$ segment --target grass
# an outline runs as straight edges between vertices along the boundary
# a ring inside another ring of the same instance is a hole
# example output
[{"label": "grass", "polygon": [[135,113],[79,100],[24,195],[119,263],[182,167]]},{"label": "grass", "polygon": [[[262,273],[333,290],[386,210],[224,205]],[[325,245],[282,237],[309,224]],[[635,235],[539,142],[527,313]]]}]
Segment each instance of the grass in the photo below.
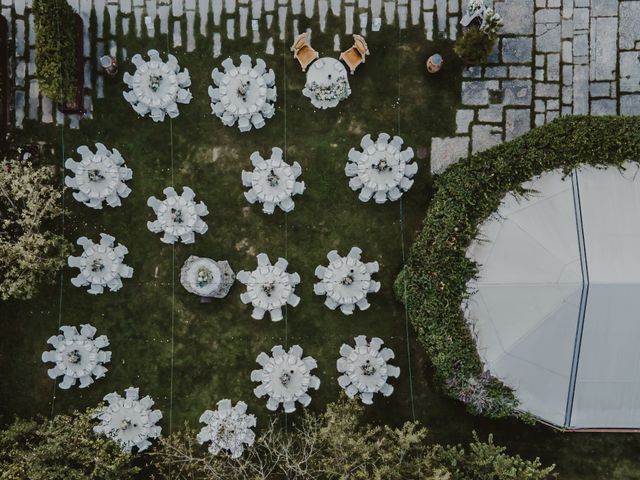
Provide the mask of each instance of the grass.
[{"label": "grass", "polygon": [[[264,56],[264,42],[226,41],[221,59],[213,60],[211,41],[200,38],[195,52],[168,49],[167,38],[143,39],[119,33],[118,42],[132,54],[156,48],[165,54],[170,50],[191,73],[193,102],[181,106],[178,119],[156,124],[148,118],[139,119],[120,94],[125,88],[120,76],[105,79],[105,100],[95,100],[92,120],[83,121],[79,130],[56,128],[30,122],[16,135],[20,141],[48,140],[56,147],[50,161],[59,165],[80,145],[100,142],[119,149],[134,172],[131,195],[118,209],[91,210],[75,201],[68,190],[65,199],[64,235],[72,241],[83,235],[95,238],[102,232],[111,234],[131,251],[125,260],[136,272],[120,291],[95,297],[69,284],[74,271],[65,269],[59,284],[46,287],[30,302],[8,302],[0,305],[0,316],[16,320],[8,323],[0,345],[0,373],[5,385],[0,391],[2,418],[64,412],[97,404],[106,393],[133,385],[152,396],[164,414],[164,432],[180,426],[185,420],[195,424],[200,413],[221,398],[244,399],[262,419],[268,415],[264,400],[255,399],[249,375],[258,353],[274,346],[299,344],[318,361],[322,388],[312,396],[314,409],[338,398],[336,362],[340,345],[360,334],[381,337],[395,352],[402,374],[392,397],[378,400],[381,419],[402,420],[412,417],[405,312],[394,298],[391,282],[402,266],[402,234],[408,244],[424,212],[429,197],[428,164],[422,159],[414,188],[403,198],[404,219],[398,202],[380,205],[361,203],[350,189],[344,171],[348,151],[366,133],[400,134],[409,147],[427,149],[431,136],[448,134],[454,127],[454,109],[459,99],[460,71],[455,62],[438,77],[428,78],[423,67],[429,52],[437,48],[451,58],[450,43],[426,44],[422,30],[409,31],[400,46],[396,28],[387,28],[369,39],[373,54],[351,79],[352,97],[330,111],[316,111],[301,93],[305,77],[288,50],[289,42],[277,42],[275,56]],[[254,269],[257,252],[288,258],[291,271],[299,272],[303,280],[296,292],[303,300],[295,309],[289,308],[283,323],[251,320],[251,309],[240,302],[241,285],[236,284],[227,299],[203,305],[179,285],[179,269],[191,254],[229,260],[235,271]],[[211,69],[229,55],[237,59],[241,53],[263,57],[276,72],[279,110],[265,128],[246,134],[225,126],[211,114],[207,92]],[[85,390],[64,391],[54,388],[39,357],[49,336],[56,333],[59,324],[76,325],[89,322],[109,337],[113,354],[107,376]],[[324,298],[313,295],[314,269],[333,248],[345,253],[354,245],[363,248],[365,261],[380,261],[382,290],[371,298],[372,308],[348,318],[323,306]],[[291,214],[263,215],[260,206],[245,201],[239,174],[250,167],[249,154],[256,149],[267,155],[273,145],[284,148],[287,160],[300,162],[307,189]],[[152,216],[145,200],[169,185],[190,186],[209,207],[209,232],[191,245],[167,246],[145,228]],[[333,56],[333,33],[314,35],[314,48]],[[120,65],[121,72],[134,70],[127,60]]]},{"label": "grass", "polygon": [[[428,159],[421,158],[415,184],[401,204],[361,204],[343,172],[348,150],[366,133],[399,133],[416,152],[429,148],[431,137],[451,135],[455,127],[455,110],[460,101],[460,64],[453,58],[450,42],[426,43],[422,30],[385,27],[367,37],[372,54],[351,79],[352,95],[336,109],[316,112],[301,93],[304,77],[288,50],[289,42],[275,41],[276,55],[264,55],[264,41],[254,45],[245,39],[224,42],[221,59],[211,59],[212,41],[199,36],[197,51],[171,50],[192,73],[194,101],[181,107],[178,119],[157,124],[146,118],[139,120],[120,94],[125,87],[120,79],[105,79],[105,99],[94,101],[94,119],[84,121],[77,132],[26,121],[24,131],[16,133],[21,141],[46,140],[56,147],[50,161],[60,166],[78,145],[100,142],[120,150],[133,170],[132,193],[121,208],[93,211],[74,201],[69,191],[65,196],[64,234],[73,241],[82,234],[95,238],[101,232],[111,233],[131,250],[126,260],[136,271],[121,291],[94,297],[69,284],[73,271],[65,270],[59,284],[43,288],[34,301],[0,303],[1,334],[0,341],[0,424],[15,416],[48,415],[96,405],[106,393],[133,385],[152,396],[164,414],[163,433],[179,427],[185,421],[195,424],[200,413],[221,398],[244,399],[263,426],[269,416],[263,400],[255,399],[249,378],[257,354],[277,344],[298,344],[319,363],[320,390],[312,392],[311,408],[318,409],[339,395],[335,365],[340,345],[358,334],[379,335],[395,352],[401,375],[390,398],[378,398],[366,414],[374,420],[397,424],[412,417],[409,377],[409,344],[416,417],[432,429],[434,442],[467,442],[474,428],[482,436],[495,431],[497,441],[528,457],[540,456],[545,463],[558,463],[562,479],[639,479],[637,453],[640,441],[635,435],[561,435],[544,427],[531,427],[512,420],[492,421],[467,414],[461,405],[437,393],[424,352],[407,330],[404,307],[393,297],[392,282],[403,266],[402,238],[407,250],[420,228],[431,194]],[[205,306],[179,286],[178,273],[183,261],[191,254],[229,260],[234,270],[251,269],[262,250],[274,258],[284,255],[303,280],[297,291],[303,301],[282,322],[254,321],[238,297],[242,290],[236,283],[228,298]],[[211,69],[229,55],[237,57],[242,53],[263,57],[277,73],[278,111],[264,129],[244,134],[226,127],[210,114],[207,88]],[[110,338],[113,355],[107,376],[85,390],[60,391],[48,377],[39,356],[60,324],[89,323]],[[349,317],[327,310],[312,292],[313,271],[331,248],[346,252],[354,244],[363,248],[365,260],[379,260],[382,291],[370,297],[372,308]],[[267,154],[272,146],[284,147],[288,160],[300,162],[307,189],[291,214],[266,216],[243,199],[239,172],[250,165],[249,156],[255,149]],[[191,186],[209,208],[209,232],[190,246],[165,246],[145,225],[152,215],[145,200],[170,184]],[[301,17],[299,29],[313,28],[313,46],[324,55],[333,55],[333,34],[340,33],[344,48],[348,43],[342,20],[328,23],[325,34]],[[155,48],[167,53],[167,39],[158,35],[153,40],[122,34],[119,21],[117,42],[131,54]],[[447,66],[439,75],[426,76],[423,61],[436,50],[443,54]],[[133,70],[128,62],[121,63],[121,72]]]}]

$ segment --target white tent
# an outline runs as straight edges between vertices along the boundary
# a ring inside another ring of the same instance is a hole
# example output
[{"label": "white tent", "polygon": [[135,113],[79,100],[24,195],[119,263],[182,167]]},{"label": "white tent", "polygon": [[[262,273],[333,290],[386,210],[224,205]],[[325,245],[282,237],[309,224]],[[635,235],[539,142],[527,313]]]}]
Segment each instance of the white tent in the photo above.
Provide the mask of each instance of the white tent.
[{"label": "white tent", "polygon": [[478,351],[488,371],[514,389],[523,409],[549,423],[572,429],[611,429],[640,428],[640,177],[638,164],[627,163],[624,172],[616,168],[600,169],[585,167],[566,175],[559,171],[548,172],[524,185],[534,191],[523,199],[507,193],[498,211],[481,225],[478,236],[468,249],[466,254],[480,265],[478,278],[469,282],[470,299],[462,305],[465,316],[477,338]]}]

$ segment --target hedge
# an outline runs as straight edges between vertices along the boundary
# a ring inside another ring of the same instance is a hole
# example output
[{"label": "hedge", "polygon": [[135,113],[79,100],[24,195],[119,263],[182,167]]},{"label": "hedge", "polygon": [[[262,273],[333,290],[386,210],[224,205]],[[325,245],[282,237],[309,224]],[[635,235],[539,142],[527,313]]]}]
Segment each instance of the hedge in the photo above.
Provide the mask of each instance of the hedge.
[{"label": "hedge", "polygon": [[77,87],[77,55],[78,49],[76,31],[76,15],[72,7],[64,0],[34,0],[32,8],[35,20],[36,36],[36,66],[40,89],[42,93],[53,100],[61,103],[72,102],[76,99]]},{"label": "hedge", "polygon": [[597,166],[619,166],[627,160],[640,161],[640,117],[597,117],[577,116],[561,118],[547,125],[533,130],[515,140],[475,155],[450,167],[434,180],[434,194],[427,212],[422,230],[412,246],[404,269],[396,280],[396,291],[405,304],[420,341],[429,355],[437,382],[447,394],[465,402],[472,413],[481,413],[494,418],[520,414],[514,393],[498,380],[484,373],[474,340],[461,311],[461,303],[468,297],[466,283],[477,276],[479,266],[465,256],[466,249],[478,232],[478,226],[498,208],[503,197],[511,190],[523,195],[522,183],[546,171],[560,168],[567,172],[582,164]]}]

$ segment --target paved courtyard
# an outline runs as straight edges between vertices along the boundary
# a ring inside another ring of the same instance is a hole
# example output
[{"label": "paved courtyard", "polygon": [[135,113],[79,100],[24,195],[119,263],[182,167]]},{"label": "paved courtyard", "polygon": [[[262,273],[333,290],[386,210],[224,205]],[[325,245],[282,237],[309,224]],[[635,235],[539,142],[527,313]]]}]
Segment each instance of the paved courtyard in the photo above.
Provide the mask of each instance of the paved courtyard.
[{"label": "paved courtyard", "polygon": [[[462,86],[462,108],[456,112],[456,136],[432,139],[431,168],[435,174],[461,158],[519,136],[532,128],[549,122],[561,115],[583,114],[598,115],[640,115],[640,0],[495,0],[494,5],[505,21],[501,38],[487,66],[465,68]],[[451,12],[458,8],[458,0],[448,2]]]}]

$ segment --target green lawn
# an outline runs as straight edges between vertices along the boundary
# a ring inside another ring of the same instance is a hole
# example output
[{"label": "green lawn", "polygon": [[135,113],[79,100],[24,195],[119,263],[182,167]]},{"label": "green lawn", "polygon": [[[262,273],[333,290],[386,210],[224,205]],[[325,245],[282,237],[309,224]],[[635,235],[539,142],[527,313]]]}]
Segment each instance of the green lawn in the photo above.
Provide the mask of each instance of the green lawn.
[{"label": "green lawn", "polygon": [[[431,194],[427,152],[432,137],[449,135],[455,130],[455,110],[460,100],[461,67],[452,55],[450,42],[426,43],[423,30],[385,27],[368,38],[371,55],[351,79],[352,95],[336,109],[316,112],[301,92],[305,77],[289,51],[289,42],[275,41],[275,56],[264,55],[265,41],[255,44],[246,39],[223,42],[222,58],[212,59],[212,40],[200,38],[195,52],[169,49],[191,73],[193,101],[180,107],[180,117],[157,124],[149,118],[139,119],[122,97],[122,76],[105,80],[105,100],[94,100],[94,119],[83,121],[78,131],[26,121],[24,130],[14,133],[22,141],[49,140],[56,150],[49,161],[60,166],[78,145],[99,143],[118,148],[134,172],[131,195],[120,208],[96,211],[79,204],[66,192],[63,234],[72,241],[83,235],[96,239],[100,232],[112,234],[131,251],[125,260],[136,272],[120,291],[95,297],[69,283],[75,272],[65,269],[59,284],[44,287],[33,301],[0,303],[3,331],[0,341],[0,420],[5,423],[13,417],[67,412],[96,405],[106,393],[133,385],[152,396],[164,414],[163,432],[178,428],[185,420],[195,424],[200,414],[220,399],[245,400],[263,426],[269,416],[264,399],[255,399],[249,373],[256,367],[255,356],[275,345],[302,345],[305,354],[317,358],[321,389],[312,393],[311,408],[318,409],[339,396],[335,363],[340,345],[357,335],[380,336],[395,352],[401,375],[390,398],[377,398],[369,410],[372,418],[395,424],[416,416],[434,431],[434,440],[449,442],[468,441],[471,431],[496,432],[496,440],[527,456],[541,456],[545,463],[558,462],[564,479],[640,478],[640,474],[617,469],[635,467],[639,440],[633,435],[558,434],[543,426],[533,427],[514,421],[496,422],[469,416],[460,405],[438,394],[431,385],[427,362],[408,325],[403,306],[395,300],[391,286],[403,263],[403,246],[408,249],[419,227]],[[181,265],[190,254],[228,260],[235,271],[254,269],[256,253],[286,257],[303,279],[296,292],[303,300],[279,323],[252,320],[251,309],[240,302],[241,285],[235,284],[228,298],[204,305],[183,289],[178,280]],[[237,59],[241,53],[262,57],[276,73],[279,110],[263,129],[246,133],[224,126],[210,112],[208,90],[211,69],[229,55]],[[419,169],[414,187],[398,202],[381,205],[360,203],[343,172],[349,150],[365,134],[383,132],[400,135],[418,154]],[[57,333],[58,326],[91,323],[109,337],[113,354],[107,376],[86,389],[57,390],[39,358],[49,336]],[[373,307],[349,317],[323,307],[324,298],[313,295],[314,269],[332,248],[346,253],[353,244],[363,248],[365,261],[379,261],[382,291],[369,297]],[[301,163],[307,189],[291,214],[263,215],[260,206],[246,203],[240,179],[241,171],[250,167],[249,155],[256,149],[266,155],[274,145],[285,149],[287,161]],[[145,200],[170,185],[192,187],[209,208],[209,231],[192,245],[165,245],[145,227],[153,215]],[[142,39],[120,33],[117,40],[132,55],[155,47],[165,56],[169,43],[163,35]],[[333,57],[333,34],[342,32],[343,47],[349,42],[342,25],[334,24],[322,35],[314,24],[313,48]],[[447,62],[444,72],[429,78],[423,69],[426,57],[438,50]],[[120,73],[134,70],[128,62],[122,62]]]}]

